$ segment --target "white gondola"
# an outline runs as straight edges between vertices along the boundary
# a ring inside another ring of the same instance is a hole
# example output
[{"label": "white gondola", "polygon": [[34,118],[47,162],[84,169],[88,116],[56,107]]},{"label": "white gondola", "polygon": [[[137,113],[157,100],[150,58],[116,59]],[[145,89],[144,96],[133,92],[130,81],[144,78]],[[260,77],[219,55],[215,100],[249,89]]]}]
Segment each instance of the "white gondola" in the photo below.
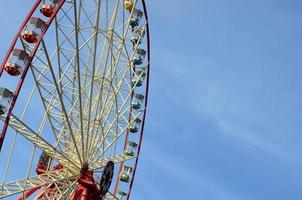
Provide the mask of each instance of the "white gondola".
[{"label": "white gondola", "polygon": [[140,94],[135,94],[132,101],[132,108],[136,110],[140,109],[142,106],[144,99],[144,95]]},{"label": "white gondola", "polygon": [[139,9],[135,9],[134,8],[133,13],[130,19],[130,24],[132,27],[133,28],[139,25],[141,20],[143,16],[143,11],[142,11]]},{"label": "white gondola", "polygon": [[6,114],[7,111],[9,107],[14,95],[13,92],[5,88],[0,88],[0,114],[1,116],[5,114]]},{"label": "white gondola", "polygon": [[137,45],[141,44],[144,38],[145,34],[145,30],[141,28],[139,28],[137,29],[132,32],[131,41],[134,45]]},{"label": "white gondola", "polygon": [[139,118],[135,118],[132,123],[128,128],[128,130],[132,133],[137,133],[140,128],[142,120]]},{"label": "white gondola", "polygon": [[137,68],[135,71],[134,76],[132,80],[132,85],[135,85],[137,87],[141,87],[143,84],[145,80],[146,76],[145,69],[143,68]]},{"label": "white gondola", "polygon": [[134,142],[130,141],[128,141],[127,147],[125,151],[125,154],[129,156],[134,156],[138,146],[138,144]]},{"label": "white gondola", "polygon": [[127,199],[127,195],[128,195],[126,192],[122,191],[118,191],[117,196],[118,200],[126,200]]},{"label": "white gondola", "polygon": [[123,170],[120,176],[120,181],[124,182],[129,183],[131,175],[132,175],[133,169],[131,167],[124,165],[123,168]]},{"label": "white gondola", "polygon": [[140,65],[142,64],[144,59],[145,59],[146,55],[146,51],[143,49],[137,49],[135,52],[135,53],[132,60],[133,65]]}]

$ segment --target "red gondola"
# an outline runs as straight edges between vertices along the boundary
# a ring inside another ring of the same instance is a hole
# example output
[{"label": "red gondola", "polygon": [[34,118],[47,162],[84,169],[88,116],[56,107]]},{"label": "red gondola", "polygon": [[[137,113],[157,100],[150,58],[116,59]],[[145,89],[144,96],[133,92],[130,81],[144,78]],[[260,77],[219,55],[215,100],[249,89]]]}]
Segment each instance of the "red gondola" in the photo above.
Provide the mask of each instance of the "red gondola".
[{"label": "red gondola", "polygon": [[51,16],[54,12],[56,5],[60,0],[43,0],[43,3],[40,9],[40,11],[43,15],[47,17],[51,17]]},{"label": "red gondola", "polygon": [[10,74],[12,76],[16,76],[20,75],[23,71],[24,67],[25,68],[29,61],[29,57],[27,53],[24,50],[20,49],[14,49],[11,53],[11,54],[6,64],[5,65],[5,69],[9,75]]},{"label": "red gondola", "polygon": [[39,18],[35,17],[31,17],[29,21],[24,30],[22,33],[22,35],[23,39],[27,41],[29,43],[36,43],[40,34],[41,34],[43,29],[45,26],[45,22]]}]

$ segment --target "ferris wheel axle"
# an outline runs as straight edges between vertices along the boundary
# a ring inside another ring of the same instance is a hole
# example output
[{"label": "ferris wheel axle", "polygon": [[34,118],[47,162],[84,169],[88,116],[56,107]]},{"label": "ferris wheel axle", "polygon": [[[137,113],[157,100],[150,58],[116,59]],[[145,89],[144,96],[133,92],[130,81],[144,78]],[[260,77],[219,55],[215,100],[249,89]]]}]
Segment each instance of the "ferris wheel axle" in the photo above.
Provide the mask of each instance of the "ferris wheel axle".
[{"label": "ferris wheel axle", "polygon": [[100,181],[98,183],[94,178],[94,171],[90,169],[89,170],[89,165],[86,163],[82,166],[78,180],[78,186],[74,193],[72,195],[70,199],[71,200],[103,200],[107,193],[110,187],[112,181],[114,169],[114,163],[111,161],[109,161],[103,171]]}]

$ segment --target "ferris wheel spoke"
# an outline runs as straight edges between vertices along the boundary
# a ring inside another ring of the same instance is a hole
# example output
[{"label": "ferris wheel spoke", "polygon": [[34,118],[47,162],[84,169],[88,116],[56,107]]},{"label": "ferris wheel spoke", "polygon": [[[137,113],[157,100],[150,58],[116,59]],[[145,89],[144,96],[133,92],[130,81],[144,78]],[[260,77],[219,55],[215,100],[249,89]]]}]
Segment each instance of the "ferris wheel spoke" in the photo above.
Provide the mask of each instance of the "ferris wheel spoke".
[{"label": "ferris wheel spoke", "polygon": [[[97,160],[101,159],[107,150],[115,144],[120,137],[124,134],[128,127],[133,121],[130,123],[125,123],[125,126],[122,128],[120,128],[119,133],[120,134],[116,135],[115,139],[109,139],[109,141],[107,141],[109,130],[110,132],[110,127],[106,132],[104,137],[98,139],[102,141],[103,142],[96,143],[95,147],[94,148],[94,153],[92,157],[93,158],[95,158],[93,162],[91,163],[97,162]],[[139,113],[137,116],[134,116],[134,119],[140,115]],[[105,147],[104,143],[108,145]],[[102,144],[103,146],[103,148],[99,148],[101,147]],[[128,117],[128,115],[125,116]]]},{"label": "ferris wheel spoke", "polygon": [[[74,53],[74,46],[70,38],[74,35],[75,31],[73,31],[68,35],[66,35],[64,31],[61,27],[65,27],[64,26],[63,24],[59,24],[59,19],[58,21],[56,17],[55,27],[56,37],[56,43],[57,47],[52,55],[57,54],[58,69],[60,90],[63,96],[71,102],[75,102],[73,101],[76,95],[73,91],[73,87],[73,85],[71,89],[68,85],[72,84],[74,81],[76,74],[75,72],[70,70],[71,67],[75,68],[75,67],[73,63],[76,58],[75,54]],[[69,52],[72,53],[72,56],[68,56],[65,52]],[[62,87],[64,81],[67,83],[65,88]],[[69,45],[73,48],[72,49],[63,46],[65,45]],[[61,43],[59,35],[63,36],[63,39]],[[70,98],[67,96],[69,95],[73,96]],[[72,91],[73,92],[66,92],[68,91]],[[65,59],[65,64],[64,62]]]},{"label": "ferris wheel spoke", "polygon": [[111,161],[115,164],[121,163],[121,162],[129,160],[136,158],[135,156],[131,156],[124,154],[116,154],[118,155],[113,155],[113,156],[101,159],[98,160],[90,165],[93,170],[97,170],[105,166],[109,162],[107,161]]},{"label": "ferris wheel spoke", "polygon": [[78,177],[75,175],[63,168],[64,169],[58,170],[50,171],[44,174],[33,176],[26,179],[8,183],[1,185],[0,186],[0,199],[14,195],[22,193],[35,188],[39,188],[53,183],[57,183],[66,180],[74,180]]},{"label": "ferris wheel spoke", "polygon": [[[102,97],[102,93],[99,93],[93,102],[93,109],[91,110],[94,110],[94,116],[95,116],[93,121],[93,125],[92,126],[88,131],[92,133],[91,135],[91,139],[90,140],[87,144],[88,148],[87,151],[88,156],[90,156],[91,145],[92,145],[94,141],[97,136],[98,132],[100,133],[102,131],[96,126],[99,126],[101,123],[101,119],[97,117],[97,113],[99,112],[100,106],[100,102]],[[95,107],[96,105],[96,109]]]},{"label": "ferris wheel spoke", "polygon": [[79,7],[80,7],[79,10],[79,12],[80,10],[79,15],[82,13],[84,13],[84,14],[86,18],[86,19],[83,23],[82,21],[82,25],[79,26],[82,27],[87,23],[85,22],[89,22],[89,24],[92,28],[93,26],[93,22],[91,20],[95,14],[96,15],[98,14],[96,13],[92,13],[89,15],[87,11],[86,12],[85,7],[95,8],[94,9],[98,6],[96,5],[99,4],[100,0],[99,0],[97,1],[96,1],[94,5],[89,5],[84,3],[84,1],[80,1],[79,4],[80,4]]},{"label": "ferris wheel spoke", "polygon": [[[111,111],[117,103],[117,98],[118,100],[117,94],[119,94],[125,79],[128,71],[126,67],[124,67],[124,74],[118,79],[116,78],[118,77],[113,77],[110,79],[114,80],[116,79],[119,80],[118,84],[115,89],[111,82],[111,86],[107,87],[107,96],[105,102],[99,102],[102,103],[102,111],[99,113],[101,113],[99,117],[102,121],[106,121],[111,112]],[[103,90],[99,91],[102,92],[106,88],[104,84],[105,81],[104,80],[102,85]],[[127,94],[131,93],[129,88]],[[123,104],[124,106],[127,101],[126,101]],[[130,95],[129,96],[127,99],[129,99]],[[117,106],[116,109],[117,110],[118,110]],[[99,138],[101,137],[100,135]],[[100,140],[95,140],[98,141]],[[105,138],[104,136],[103,138]],[[106,113],[108,114],[105,114]]]},{"label": "ferris wheel spoke", "polygon": [[[88,99],[87,97],[87,107],[89,107],[88,118],[88,125],[87,130],[88,128],[86,139],[86,143],[87,155],[89,155],[88,151],[89,151],[90,148],[89,148],[94,136],[91,133],[91,140],[89,134],[90,130],[90,126],[91,110],[91,106],[93,95],[93,88],[95,71],[97,71],[97,68],[95,67],[96,61],[96,45],[98,40],[97,39],[98,34],[96,34],[94,49],[93,72],[92,70],[92,82],[90,90],[90,95]],[[116,15],[118,8],[118,1],[115,1],[114,15],[112,18],[109,29],[113,29],[116,19]],[[108,38],[110,39],[105,39],[103,48],[101,52],[101,56],[99,57],[103,57],[103,54],[106,46],[111,43],[112,37]],[[100,7],[99,7],[97,15],[97,19],[96,22],[97,26],[95,30],[97,33],[98,31],[98,24],[99,18],[98,20],[99,11]],[[108,57],[110,50],[110,48],[108,48],[106,63],[108,61]],[[103,91],[103,88],[101,86],[100,93]],[[95,125],[94,123],[93,128],[94,130]],[[96,94],[97,97],[100,97],[98,96],[100,95]],[[105,75],[105,70],[107,69],[104,69],[104,73]]]},{"label": "ferris wheel spoke", "polygon": [[[90,148],[90,152],[94,152],[94,153],[88,155],[92,158],[95,155],[93,154],[101,153],[99,154],[104,153],[106,148],[104,144],[109,144],[108,147],[109,148],[116,140],[112,143],[109,142],[105,139],[110,136],[107,134],[111,131],[111,127],[114,125],[115,121],[113,120],[112,124],[108,125],[107,129],[99,128],[105,126],[100,124],[100,121],[95,131],[91,130],[90,131],[95,133],[93,134],[95,136],[92,143],[91,144]],[[121,129],[116,132],[122,131],[121,132],[121,133],[118,137],[116,136],[117,140],[124,132],[124,129],[123,129],[119,127]],[[124,115],[128,116],[128,115],[125,111],[120,115]],[[103,148],[99,148],[102,146],[103,146]],[[118,116],[116,119],[119,118]],[[120,119],[119,121],[121,121]]]},{"label": "ferris wheel spoke", "polygon": [[[54,26],[56,39],[55,43],[56,41],[56,51],[53,53],[56,53],[57,58],[57,62],[58,72],[59,79],[61,79],[62,75],[61,57],[60,52],[61,51],[59,47],[59,43],[60,43],[59,39],[58,24],[58,19],[56,15],[55,17],[55,21]],[[62,91],[62,83],[59,83],[61,91]]]},{"label": "ferris wheel spoke", "polygon": [[[8,161],[7,162],[5,168],[4,175],[2,183],[4,183],[6,180],[9,168],[11,164],[12,158],[13,153],[15,148],[17,138],[17,134],[19,134],[15,131],[14,133],[13,142],[11,147],[9,151]],[[36,89],[36,86],[34,85],[31,91],[26,104],[24,109],[20,117],[21,121],[23,119],[25,114],[28,109],[30,103],[30,99],[31,100]]]},{"label": "ferris wheel spoke", "polygon": [[[65,106],[65,104],[62,97],[61,92],[59,88],[59,85],[57,81],[55,76],[55,72],[53,70],[52,64],[45,44],[44,41],[42,41],[43,49],[45,53],[46,58],[48,63],[49,71],[50,69],[52,81],[55,87],[54,87],[58,95],[60,104],[62,108],[64,119],[66,122],[69,129],[69,133],[74,144],[76,150],[79,156],[79,154],[80,154],[73,131],[70,118],[68,117],[67,110]],[[81,163],[82,161],[82,160],[80,156],[79,157]]]},{"label": "ferris wheel spoke", "polygon": [[[53,108],[48,110],[52,119],[49,121],[57,121],[57,124],[61,124],[62,126],[62,121],[66,121],[68,122],[69,121],[65,119],[69,119],[69,115],[67,115],[64,111],[65,109],[66,112],[66,108],[64,109],[64,104],[62,98],[63,94],[65,99],[69,101],[69,105],[70,103],[74,103],[73,99],[69,99],[66,95],[66,93],[63,93],[60,95],[64,88],[68,88],[68,85],[73,81],[68,78],[67,74],[69,67],[70,69],[71,64],[69,63],[64,70],[59,70],[63,73],[61,73],[61,77],[58,82],[55,79],[54,73],[52,69],[50,59],[46,59],[49,64],[46,65],[51,67],[44,67],[44,71],[47,68],[47,72],[43,74],[39,69],[38,67],[34,67],[35,71],[39,73],[41,78],[36,81],[40,87],[40,88],[44,89],[44,94],[45,92],[49,95],[53,95],[54,90],[58,91],[57,92],[56,99],[55,101],[47,100],[47,96],[42,94],[40,95],[43,101],[44,102],[45,102]],[[68,79],[64,86],[62,85],[63,77],[67,79]],[[53,111],[51,114],[50,110],[55,109],[58,111],[56,115]],[[47,54],[46,47],[42,49],[45,51],[44,54]],[[49,78],[45,75],[48,74],[53,75]],[[54,117],[59,117],[62,119],[60,120],[55,120],[56,118]],[[71,130],[69,125],[69,131],[70,129],[72,134],[72,128]],[[73,124],[77,124],[74,122],[73,120]],[[46,64],[43,61],[44,65]],[[62,107],[63,108],[58,108],[58,107]],[[73,108],[74,108],[74,104],[73,104]],[[35,66],[34,63],[33,66]],[[61,114],[63,113],[64,115]]]},{"label": "ferris wheel spoke", "polygon": [[[52,87],[53,85],[50,80],[46,75],[50,72],[46,70],[48,68],[45,66],[51,66],[50,58],[49,57],[43,40],[42,39],[43,47],[45,48],[41,48],[40,51],[36,55],[33,62],[32,66],[36,65],[34,64],[37,60],[41,62],[43,66],[41,67],[42,71],[37,70],[35,71],[39,71],[39,75],[40,74],[38,78],[35,77],[32,67],[32,72],[37,83],[41,82],[38,86],[38,88],[39,92],[42,98],[42,101],[44,98],[43,104],[45,108],[48,111],[52,110],[48,108],[51,106],[50,102],[55,102],[56,106],[52,107],[58,111],[59,112],[53,111],[53,115],[57,117],[61,117],[61,112],[58,108],[59,104],[58,102],[59,102],[58,98],[54,98],[53,91],[52,91],[46,88],[48,87]],[[44,54],[45,53],[47,58],[48,64],[40,58],[44,51]],[[24,49],[30,51],[29,46],[24,43],[22,38],[21,41]],[[53,130],[56,130],[56,129],[53,124],[52,120],[50,120],[51,125]],[[47,93],[46,94],[43,99],[41,90],[42,90]],[[53,116],[53,121],[58,124],[60,124],[60,121],[56,120]],[[44,83],[41,81],[43,78],[49,82],[49,84],[45,82]],[[52,97],[48,100],[45,100],[47,96]],[[36,69],[40,66],[36,66],[36,68],[33,68]],[[48,115],[49,118],[50,113],[49,111]],[[54,132],[56,139],[57,137],[54,131]],[[48,106],[46,105],[48,102]]]},{"label": "ferris wheel spoke", "polygon": [[[97,64],[96,70],[98,74],[102,74],[105,75],[106,73],[108,60],[111,49],[111,45],[113,37],[112,32],[113,32],[116,21],[116,20],[118,9],[119,0],[115,0],[114,6],[112,20],[111,18],[110,26],[108,23],[108,27],[106,29],[98,31],[98,34],[102,34],[104,39],[103,44],[104,42],[103,48],[100,54],[99,59],[98,66]],[[102,72],[98,72],[101,68],[102,61],[103,57],[105,60],[105,66]],[[107,52],[105,51],[107,46],[108,46],[108,50]],[[103,35],[104,34],[102,33],[106,33],[109,35]],[[108,19],[107,20],[108,22]]]},{"label": "ferris wheel spoke", "polygon": [[[121,80],[121,82],[120,87],[117,87],[117,92],[116,90],[117,94],[121,88],[123,81],[126,80],[126,73],[123,76],[119,77],[117,76],[112,78],[112,80],[117,79],[117,80]],[[125,47],[127,53],[127,49],[123,43],[121,43],[119,47],[117,49],[118,59],[116,60],[119,60],[119,57],[121,54],[122,49]],[[112,71],[118,67],[119,63],[117,63],[114,65],[115,67]],[[132,52],[131,58],[130,56],[129,60],[130,62],[133,57],[134,55]],[[129,90],[133,91],[134,89],[133,87],[132,89],[129,85],[131,84],[129,83],[128,85],[130,88]],[[112,92],[111,95],[115,95],[115,92]],[[135,46],[135,50],[139,47]],[[127,72],[127,68],[126,70],[125,72]],[[106,101],[105,104],[107,103]]]},{"label": "ferris wheel spoke", "polygon": [[72,194],[77,186],[77,182],[78,184],[77,180],[69,184],[68,188],[67,186],[66,188],[62,195],[62,199],[68,199]]},{"label": "ferris wheel spoke", "polygon": [[80,125],[80,130],[82,150],[83,160],[86,161],[84,150],[85,148],[84,143],[84,139],[83,120],[83,108],[82,104],[81,79],[80,61],[79,50],[79,29],[78,24],[80,21],[78,18],[77,10],[77,6],[76,1],[73,2],[74,12],[74,21],[75,39],[75,53],[76,59],[75,61],[77,77],[77,82],[79,101],[79,107]]},{"label": "ferris wheel spoke", "polygon": [[[32,70],[35,81],[36,79],[36,84],[39,91],[40,96],[44,105],[46,111],[48,115],[48,117],[57,141],[58,141],[58,135],[60,135],[60,127],[63,126],[63,123],[67,118],[68,120],[66,111],[66,109],[64,113],[64,104],[60,103],[61,101],[62,103],[62,97],[57,97],[57,93],[55,92],[58,87],[55,89],[53,85],[45,83],[43,83],[41,79],[37,81],[37,77],[34,72],[39,70],[37,68],[33,68]],[[72,135],[72,130],[70,126],[69,127],[68,126],[70,135]],[[78,157],[81,163],[81,158],[78,152]],[[47,78],[42,76],[44,81],[48,79]],[[75,143],[72,144],[77,148]],[[58,86],[57,84],[56,82],[56,86]],[[42,75],[42,73],[39,74]]]},{"label": "ferris wheel spoke", "polygon": [[42,189],[41,189],[40,193],[36,196],[35,200],[50,199],[54,198],[55,197],[57,199],[68,199],[75,188],[77,181],[65,179],[66,180],[62,180],[54,182],[53,183],[48,185]]},{"label": "ferris wheel spoke", "polygon": [[[102,117],[104,112],[105,114],[106,110],[104,107],[107,105],[105,104],[100,105],[102,106],[101,113],[100,111],[101,115],[97,118],[100,119],[100,123],[98,125],[95,129],[95,134],[92,141],[90,145],[90,152],[94,152],[94,147],[98,144],[102,143],[104,136],[105,138],[104,133],[104,119]],[[106,99],[106,103],[109,96],[109,95],[107,95]],[[90,153],[89,155],[92,156],[94,156]],[[97,134],[98,133],[100,134]]]},{"label": "ferris wheel spoke", "polygon": [[[121,114],[118,113],[116,117],[112,120],[113,122],[107,126],[105,125],[107,124],[101,125],[99,125],[99,127],[95,130],[101,133],[97,136],[92,144],[91,148],[91,152],[94,152],[89,156],[93,157],[95,153],[96,154],[100,152],[104,153],[105,151],[105,145],[107,142],[107,140],[106,140],[109,136],[109,134],[108,134],[112,129],[113,125],[116,124],[116,119],[120,118],[117,116]],[[122,133],[118,136],[120,136],[125,132],[120,132]],[[100,131],[99,128],[101,126],[102,129]],[[103,146],[103,148],[102,149],[99,147]],[[117,132],[116,130],[115,133]],[[124,112],[123,114],[125,114]],[[128,115],[127,113],[126,115]],[[108,117],[107,118],[108,120]]]},{"label": "ferris wheel spoke", "polygon": [[[124,106],[128,99],[129,99],[130,95],[127,96],[129,97],[126,97],[126,99],[127,100],[123,99],[124,104],[123,102],[124,105],[120,106],[123,107],[124,107]],[[128,87],[129,87],[131,88],[130,90],[131,91],[132,91],[135,89],[128,86],[130,85],[129,83],[127,88],[126,90],[129,91],[129,88]],[[106,119],[103,121],[107,121],[107,119],[109,116],[110,112],[108,112],[107,116],[103,117]],[[111,108],[109,109],[110,111],[113,107],[114,103],[114,100],[110,105]],[[118,91],[116,92],[120,95],[122,94]],[[122,88],[120,87],[117,89],[119,90]],[[111,94],[114,95],[114,93]],[[113,99],[118,99],[116,98],[115,98]],[[107,102],[104,103],[107,104]],[[129,126],[129,124],[126,125]],[[105,137],[104,137],[102,138],[107,138]],[[130,94],[128,93],[126,93],[128,94]],[[131,94],[131,92],[130,93]]]},{"label": "ferris wheel spoke", "polygon": [[[73,21],[68,17],[67,13],[72,10],[72,6],[69,8],[66,13],[63,9],[62,11],[64,14],[60,19],[56,21],[55,27],[56,33],[56,41],[57,47],[55,51],[60,62],[58,66],[60,80],[59,81],[61,85],[64,81],[66,81],[73,86],[70,87],[72,88],[61,88],[62,95],[70,101],[73,102],[74,98],[76,98],[77,94],[73,91],[74,87],[74,82],[76,75],[76,73],[74,61],[76,60],[76,56],[74,52],[75,47],[72,41],[71,40],[73,36],[74,38],[75,32],[73,29],[74,25],[73,25]],[[67,17],[68,20],[72,25],[73,26],[67,27],[72,29],[69,35],[65,25],[60,21]],[[60,41],[60,36],[64,38]],[[65,63],[61,61],[65,59]],[[67,91],[71,91],[68,95]],[[77,125],[77,122],[72,124]],[[69,95],[72,97],[68,98],[68,96]],[[67,47],[71,45],[71,48]],[[73,70],[71,70],[71,65]]]},{"label": "ferris wheel spoke", "polygon": [[[104,122],[106,122],[115,105],[118,98],[117,95],[119,92],[122,86],[122,82],[123,84],[122,80],[117,87],[112,93],[108,92],[108,97],[110,98],[107,98],[103,106],[103,112],[101,112],[100,117]],[[110,125],[108,129],[109,131],[115,122],[116,123],[119,119],[118,115],[119,116],[123,116],[125,113],[127,116],[130,109],[130,107],[127,107],[125,110],[124,108],[128,101],[131,96],[131,92],[129,92],[128,95],[123,101],[120,107],[120,111],[117,107],[118,113],[117,111],[117,116]],[[127,72],[125,71],[124,77],[125,76]],[[105,138],[106,138],[106,136],[102,137]],[[110,102],[109,100],[111,100],[111,104]],[[98,139],[97,141],[99,141]]]},{"label": "ferris wheel spoke", "polygon": [[[107,130],[106,128],[103,132],[104,133],[102,137],[100,137],[96,140],[97,142],[94,144],[102,144],[105,139],[107,138],[108,134],[111,130],[113,125],[117,123],[122,124],[124,124],[125,125],[121,128],[120,126],[120,133],[123,134],[126,130],[136,117],[138,117],[143,112],[138,112],[137,116],[134,116],[132,120],[132,121],[128,122],[130,120],[126,119],[129,118],[129,113],[130,107],[126,107],[124,110],[124,105],[125,107],[127,101],[126,99],[122,105],[121,105],[120,109],[112,121],[112,123],[107,126]],[[101,153],[97,150],[99,149],[99,145],[95,145],[94,147],[94,151],[97,153]],[[107,121],[107,120],[110,115],[108,114],[105,121]],[[121,135],[115,138],[118,139]],[[126,123],[122,123],[123,120]]]},{"label": "ferris wheel spoke", "polygon": [[[94,136],[92,140],[91,140],[92,142],[90,144],[90,150],[91,150],[93,145],[93,141],[100,141],[97,139],[98,131],[99,133],[104,132],[100,130],[100,127],[103,127],[99,122],[98,126],[96,123],[94,123],[93,128],[89,130],[93,132],[95,129],[95,134],[92,136]],[[97,115],[98,109],[98,108],[102,107],[102,111],[100,112],[101,114],[98,116],[96,115],[96,119],[101,119],[99,120],[104,121],[104,120],[102,112],[103,113],[105,113],[107,109],[106,109],[106,103],[105,103],[101,105],[100,104],[101,102],[99,98],[98,101],[99,101],[98,103],[96,111],[97,111],[96,113]],[[108,92],[105,102],[107,102],[110,96]],[[98,97],[101,98],[99,97],[103,94],[99,93]],[[99,137],[101,137],[101,134],[99,134]],[[109,104],[107,104],[107,105],[111,105]],[[97,125],[97,127],[95,126]]]},{"label": "ferris wheel spoke", "polygon": [[[72,48],[74,49],[75,53],[75,60],[77,60],[78,51],[79,51],[86,45],[88,48],[90,53],[92,51],[90,47],[87,45],[89,40],[91,40],[92,36],[91,38],[86,40],[83,45],[78,48],[80,49],[77,49],[76,45],[75,47],[72,41],[71,36],[73,33],[69,36],[66,35],[60,26],[62,26],[62,24],[57,23],[56,26],[56,30],[60,29],[60,33],[61,31],[64,38],[64,41],[67,41]],[[80,81],[80,79],[78,77],[79,74],[77,70],[79,65],[77,63],[81,62],[81,64],[84,64],[82,60],[80,58],[80,61],[75,61],[74,68],[75,70],[73,74],[75,75],[75,78],[72,80],[77,80],[76,82]],[[66,16],[73,26],[75,26],[79,23],[72,22],[74,21],[69,17],[68,17],[66,12],[64,12],[64,16],[58,21],[60,21]],[[57,47],[57,52],[60,51],[62,51],[62,53],[66,60],[68,60],[66,55],[65,57],[63,53],[64,48],[62,46],[58,46],[60,47]],[[78,34],[82,37],[83,37],[80,31],[74,31],[75,38]],[[79,91],[80,90],[79,87],[74,87],[77,85],[73,84],[73,88],[71,89],[72,91],[76,89]],[[64,95],[64,98],[69,98],[65,95],[67,91],[61,90]],[[83,132],[84,127],[82,128],[81,126],[79,133],[82,134]],[[75,94],[72,94],[72,98],[70,100],[74,101]],[[77,111],[80,113],[82,109],[81,108],[77,108]],[[78,137],[76,138],[82,140],[82,138],[83,138],[80,134],[80,137]],[[77,102],[81,103],[81,100],[77,100]],[[80,29],[80,27],[76,28],[75,29],[75,30]],[[77,95],[77,99],[78,98],[82,96]],[[79,116],[83,116],[80,114],[76,115]],[[88,99],[85,95],[84,97],[87,99]],[[65,78],[62,74],[61,77],[63,77]],[[62,45],[63,45],[63,43],[59,44]],[[57,41],[59,40],[57,37]],[[88,68],[86,65],[86,69]],[[82,94],[80,93],[78,92],[78,94]],[[82,92],[84,95],[86,94]],[[84,120],[80,120],[80,122],[82,121]],[[77,37],[76,40],[78,40]],[[59,53],[58,53],[59,55],[61,54]],[[68,76],[65,77],[68,78]],[[58,41],[57,44],[59,43]],[[84,91],[86,90],[85,88]],[[77,107],[72,107],[75,108]]]},{"label": "ferris wheel spoke", "polygon": [[[41,150],[45,152],[54,159],[58,161],[58,162],[66,165],[67,167],[67,164],[72,164],[74,167],[79,168],[79,163],[76,163],[72,160],[63,152],[62,152],[50,144],[37,133],[27,126],[27,125],[12,114],[10,118],[9,127],[13,129],[22,136],[30,142],[35,146],[36,146]],[[1,117],[0,119],[5,121],[5,118]]]},{"label": "ferris wheel spoke", "polygon": [[[95,152],[91,155],[92,159],[95,155],[99,155],[98,160],[109,148],[110,147],[124,134],[130,123],[128,123],[127,117],[129,117],[128,109],[127,109],[122,112],[117,114],[120,116],[124,116],[119,119],[118,117],[114,117],[111,124],[108,124],[107,128],[102,131],[102,135],[101,133],[98,138],[94,141],[96,141],[93,146],[93,151],[91,152]],[[108,135],[111,130],[112,130],[112,126],[117,123],[117,120],[121,121],[122,118],[126,119],[125,122],[126,120],[125,126],[122,128],[118,127],[120,128],[119,133],[111,143],[107,141],[107,137],[109,139],[109,141],[113,139],[109,138],[108,137]],[[105,144],[108,143],[108,146],[106,147],[105,148]],[[103,148],[102,149],[99,147],[103,146]]]},{"label": "ferris wheel spoke", "polygon": [[[79,100],[78,96],[77,98],[73,100],[73,103],[68,114],[68,115],[70,118],[75,111],[76,106]],[[77,137],[76,143],[78,144],[80,141],[81,136],[78,134],[76,134],[76,139]],[[74,146],[69,146],[69,149],[71,149],[70,152],[72,152],[76,153],[76,148],[75,150]],[[66,125],[62,127],[61,132],[62,134],[65,130]],[[67,149],[66,147],[65,145],[65,149]],[[61,136],[59,139],[59,141],[61,137],[62,138]],[[89,87],[89,85],[86,86]],[[84,128],[85,130],[85,127]]]},{"label": "ferris wheel spoke", "polygon": [[[95,23],[93,33],[94,37],[93,48],[93,56],[92,67],[92,71],[91,75],[92,75],[91,79],[91,83],[89,99],[90,99],[88,109],[88,120],[86,138],[86,150],[85,148],[86,153],[86,157],[90,156],[88,154],[89,136],[90,130],[91,116],[93,103],[94,103],[92,99],[93,99],[94,95],[93,93],[94,91],[95,75],[96,65],[96,58],[97,50],[98,32],[100,16],[101,1],[99,0],[97,4],[97,9]],[[91,50],[89,55],[88,58],[88,60],[91,54]],[[88,69],[88,66],[85,68]],[[86,78],[85,81],[86,83]]]},{"label": "ferris wheel spoke", "polygon": [[[46,64],[40,67],[36,62],[33,62],[32,65],[32,70],[33,74],[37,87],[40,92],[40,97],[41,95],[42,102],[46,102],[48,105],[48,107],[52,107],[59,112],[61,112],[60,108],[58,106],[60,102],[54,90],[53,84],[50,78],[46,75],[51,73],[50,72],[48,65]],[[44,63],[46,63],[40,59],[42,58],[37,58],[34,60],[38,60]],[[53,105],[49,103],[53,103],[54,107]],[[35,75],[38,74],[39,74],[39,76]],[[58,82],[61,83],[61,81]],[[67,85],[64,86],[67,87]]]}]

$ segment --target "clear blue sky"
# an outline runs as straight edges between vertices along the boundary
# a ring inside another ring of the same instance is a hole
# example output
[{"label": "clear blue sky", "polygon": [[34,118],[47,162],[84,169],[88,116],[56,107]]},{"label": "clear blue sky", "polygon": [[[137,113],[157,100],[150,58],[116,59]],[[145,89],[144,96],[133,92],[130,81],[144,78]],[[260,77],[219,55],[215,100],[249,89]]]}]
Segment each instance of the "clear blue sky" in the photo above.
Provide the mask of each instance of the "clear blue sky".
[{"label": "clear blue sky", "polygon": [[[149,107],[142,152],[132,198],[136,200],[190,200],[302,200],[302,133],[302,78],[302,1],[294,0],[178,0],[171,1],[147,0],[150,18],[152,46],[152,63]],[[27,12],[33,4],[35,0],[12,0],[3,2],[0,11],[0,36],[1,40],[0,57],[2,61],[9,44]]]}]

